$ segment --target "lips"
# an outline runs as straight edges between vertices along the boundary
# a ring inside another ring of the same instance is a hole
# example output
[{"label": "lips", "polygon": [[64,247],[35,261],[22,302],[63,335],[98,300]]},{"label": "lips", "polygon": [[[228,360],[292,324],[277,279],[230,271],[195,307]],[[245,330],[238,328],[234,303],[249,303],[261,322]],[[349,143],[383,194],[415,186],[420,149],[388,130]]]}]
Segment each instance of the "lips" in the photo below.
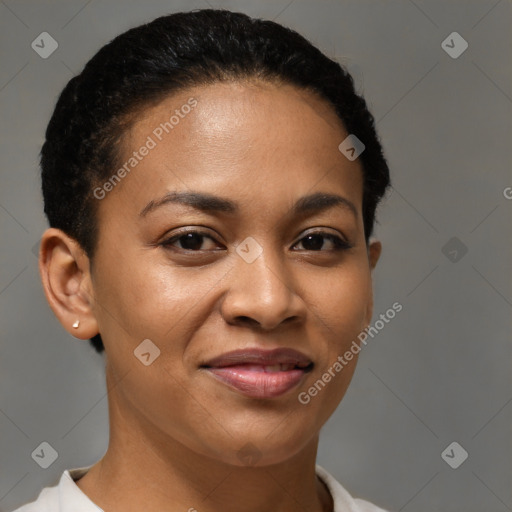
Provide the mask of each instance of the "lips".
[{"label": "lips", "polygon": [[270,351],[258,349],[239,350],[227,353],[207,361],[202,367],[211,375],[219,381],[227,385],[231,388],[251,398],[271,398],[280,396],[294,388],[302,381],[304,377],[313,367],[313,362],[306,356],[300,352],[293,349],[281,348]]}]

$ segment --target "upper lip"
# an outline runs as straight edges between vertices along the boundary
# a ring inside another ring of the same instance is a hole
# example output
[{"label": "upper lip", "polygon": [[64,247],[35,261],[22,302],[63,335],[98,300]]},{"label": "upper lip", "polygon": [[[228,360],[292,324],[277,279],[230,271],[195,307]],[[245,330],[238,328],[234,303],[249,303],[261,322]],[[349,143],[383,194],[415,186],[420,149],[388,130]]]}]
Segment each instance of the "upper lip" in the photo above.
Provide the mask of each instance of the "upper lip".
[{"label": "upper lip", "polygon": [[266,350],[254,348],[252,349],[234,350],[213,358],[202,365],[204,367],[211,367],[216,368],[247,364],[253,364],[265,366],[268,365],[285,364],[298,366],[300,368],[305,368],[312,364],[312,361],[304,354],[294,349],[286,348],[279,348],[272,350]]}]

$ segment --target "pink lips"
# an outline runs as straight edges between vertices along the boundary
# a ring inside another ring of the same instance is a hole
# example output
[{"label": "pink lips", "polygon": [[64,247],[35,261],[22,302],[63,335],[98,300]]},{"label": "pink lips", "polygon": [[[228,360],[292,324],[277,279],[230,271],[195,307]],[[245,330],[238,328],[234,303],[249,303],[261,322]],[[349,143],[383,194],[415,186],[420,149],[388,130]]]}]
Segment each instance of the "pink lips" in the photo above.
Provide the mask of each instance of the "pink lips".
[{"label": "pink lips", "polygon": [[292,349],[281,348],[270,351],[258,349],[239,350],[227,353],[208,361],[203,367],[217,379],[249,397],[256,398],[270,398],[282,395],[299,384],[307,372],[311,370],[312,361],[302,353]]}]

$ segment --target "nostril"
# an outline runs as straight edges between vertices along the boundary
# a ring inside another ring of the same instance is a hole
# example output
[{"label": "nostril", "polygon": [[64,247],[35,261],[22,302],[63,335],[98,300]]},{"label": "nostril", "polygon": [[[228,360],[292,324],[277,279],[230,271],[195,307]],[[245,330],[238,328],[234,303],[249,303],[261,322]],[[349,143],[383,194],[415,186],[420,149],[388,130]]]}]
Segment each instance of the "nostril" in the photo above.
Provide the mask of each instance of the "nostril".
[{"label": "nostril", "polygon": [[250,317],[246,316],[237,316],[236,319],[237,323],[246,324],[248,324],[252,326],[260,326],[259,322],[256,320]]}]

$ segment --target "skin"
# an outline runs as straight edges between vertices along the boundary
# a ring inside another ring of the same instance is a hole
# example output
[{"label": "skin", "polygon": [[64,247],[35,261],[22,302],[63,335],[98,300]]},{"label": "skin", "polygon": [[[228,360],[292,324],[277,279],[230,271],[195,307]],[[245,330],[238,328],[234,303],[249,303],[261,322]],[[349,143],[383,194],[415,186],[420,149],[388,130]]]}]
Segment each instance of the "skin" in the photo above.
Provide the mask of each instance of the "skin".
[{"label": "skin", "polygon": [[[357,356],[305,406],[298,401],[298,394],[309,389],[371,322],[373,305],[372,273],[382,249],[379,241],[365,242],[362,212],[363,177],[360,160],[348,161],[337,148],[348,134],[330,105],[315,95],[288,85],[241,81],[187,89],[140,113],[123,142],[123,162],[146,141],[148,135],[193,96],[199,104],[98,204],[99,243],[92,262],[73,239],[55,228],[47,229],[42,240],[40,270],[47,299],[60,322],[74,336],[85,341],[100,331],[106,348],[106,376],[109,400],[110,440],[106,454],[76,485],[106,512],[157,511],[296,511],[298,507],[313,512],[332,510],[332,498],[314,473],[319,431],[346,393],[356,365]],[[260,400],[247,397],[213,378],[201,366],[206,360],[232,350],[251,347],[270,349],[287,346],[301,351],[315,363],[298,387],[278,397]],[[238,203],[239,213],[207,213],[169,202],[142,217],[138,214],[150,201],[159,199],[167,192],[192,190],[224,197]],[[356,214],[341,206],[296,217],[290,213],[297,198],[314,192],[336,193],[354,204]],[[196,242],[201,251],[185,250],[183,238],[166,247],[161,243],[188,227],[195,227],[209,235]],[[234,249],[251,235],[263,249],[260,257],[248,264]],[[143,339],[151,339],[161,354],[147,367],[133,353]],[[315,251],[305,238],[312,231],[335,235],[349,242],[352,248],[336,251],[330,238],[321,238]],[[253,462],[241,459],[238,452],[250,443],[258,453]],[[77,318],[81,321],[77,330],[71,327]]]}]

